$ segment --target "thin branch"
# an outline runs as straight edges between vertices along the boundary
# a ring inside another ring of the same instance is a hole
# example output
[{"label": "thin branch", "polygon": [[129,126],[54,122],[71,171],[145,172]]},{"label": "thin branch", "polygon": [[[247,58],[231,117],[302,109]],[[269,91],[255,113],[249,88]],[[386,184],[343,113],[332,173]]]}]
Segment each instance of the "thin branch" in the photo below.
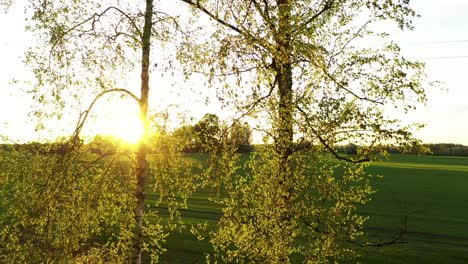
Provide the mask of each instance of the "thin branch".
[{"label": "thin branch", "polygon": [[196,70],[191,72],[216,77],[222,77],[236,75],[242,73],[250,72],[259,68],[258,66],[254,66],[252,67],[240,70],[228,72],[214,73],[210,73],[203,71],[198,71]]},{"label": "thin branch", "polygon": [[335,84],[341,89],[344,90],[349,93],[353,96],[360,100],[366,101],[377,104],[383,105],[384,103],[385,102],[380,99],[373,99],[363,96],[361,96],[349,89],[343,84],[337,80],[336,79],[336,78],[329,73],[322,67],[317,66],[319,65],[315,65],[320,68],[325,75],[327,77]]},{"label": "thin branch", "polygon": [[[250,12],[249,13],[252,4],[253,2],[253,0],[250,0],[249,4],[248,5],[246,13],[240,24],[244,30],[245,28],[243,26],[245,23],[248,17]],[[232,14],[234,18],[238,20],[238,18],[236,16],[236,12],[234,12],[234,11],[231,7],[230,5],[229,8],[230,9]]]},{"label": "thin branch", "polygon": [[[79,27],[91,21],[91,29],[82,31],[77,35],[80,37],[87,33],[94,32],[96,35],[95,27],[95,23],[100,20],[101,17],[111,10],[114,10],[120,13],[128,19],[137,32],[141,39],[141,31],[135,22],[133,18],[119,8],[112,6],[108,7],[100,13],[95,13],[89,17],[71,27],[62,33],[60,37],[55,39],[56,40],[52,43],[49,55],[49,63],[48,68],[50,68],[51,60],[52,53],[57,49],[56,47],[61,39],[67,40],[66,35],[73,31]],[[139,41],[138,39],[126,33],[122,35],[128,36],[134,40]],[[117,37],[122,34],[119,34],[114,37]]]},{"label": "thin branch", "polygon": [[320,11],[314,15],[306,21],[301,25],[300,25],[296,31],[302,29],[319,17],[327,11],[331,9],[333,5],[334,1],[335,0],[328,0]]},{"label": "thin branch", "polygon": [[277,81],[276,77],[274,81],[270,86],[270,88],[269,92],[265,95],[259,98],[250,104],[246,105],[240,108],[248,108],[246,111],[241,113],[238,117],[234,118],[233,117],[233,121],[229,127],[222,133],[221,137],[225,137],[227,136],[227,132],[239,122],[244,117],[248,115],[254,110],[256,106],[269,97],[270,97],[276,85]]},{"label": "thin branch", "polygon": [[[94,166],[91,165],[94,165],[105,158],[110,156],[114,156],[113,157],[111,160],[115,159],[116,156],[126,156],[133,164],[137,164],[136,163],[135,159],[131,156],[124,152],[117,151],[113,151],[111,152],[107,152],[102,154],[97,158],[88,163],[90,165],[85,168],[77,173],[76,175],[81,175],[86,172]],[[104,174],[106,173],[107,169],[106,167],[106,171],[105,169]]]},{"label": "thin branch", "polygon": [[[130,16],[120,9],[116,7],[112,6],[109,7],[108,7],[100,13],[95,13],[86,19],[76,24],[62,33],[62,37],[65,36],[74,30],[83,25],[91,21],[92,21],[92,28],[89,30],[83,32],[85,33],[93,31],[94,31],[95,25],[95,24],[99,19],[101,17],[111,10],[115,10],[123,15],[128,18],[130,22],[135,29],[141,38],[141,31],[137,25],[135,24],[134,19],[130,17]],[[61,38],[57,38],[55,42],[51,44],[51,50],[54,50],[60,39]]]},{"label": "thin branch", "polygon": [[93,21],[93,25],[96,22],[95,19],[100,17],[104,15],[109,11],[113,9],[114,10],[120,13],[126,17],[130,22],[140,36],[141,36],[141,31],[139,27],[136,24],[133,18],[130,17],[127,13],[116,7],[112,6],[110,6],[100,13],[95,13],[88,18],[77,24],[66,31],[64,32],[64,36],[65,35],[77,28],[85,24],[90,21]]},{"label": "thin branch", "polygon": [[340,160],[346,161],[354,164],[367,162],[371,161],[369,157],[362,158],[357,160],[348,158],[343,156],[339,155],[336,150],[333,149],[313,126],[310,122],[310,121],[307,114],[301,107],[297,105],[297,109],[302,113],[307,124],[309,128],[319,140],[324,147],[331,152],[334,157]]},{"label": "thin branch", "polygon": [[1,134],[0,133],[0,138],[2,138],[2,139],[10,142],[14,144],[15,145],[20,145],[20,143],[12,139],[7,136],[5,136]]},{"label": "thin branch", "polygon": [[157,23],[165,21],[167,19],[173,22],[175,26],[176,29],[182,33],[182,35],[187,36],[188,36],[188,33],[184,31],[179,23],[176,18],[170,15],[165,12],[159,11],[155,11],[153,12],[156,16],[156,14],[160,14],[164,15],[164,17],[155,21],[153,21],[153,25]]},{"label": "thin branch", "polygon": [[196,0],[196,2],[189,0],[180,0],[196,8],[204,13],[219,23],[231,29],[240,34],[245,35],[246,35],[244,32],[237,27],[233,25],[228,23],[220,18],[216,15],[212,13],[203,6],[201,5],[199,0]]},{"label": "thin branch", "polygon": [[265,6],[262,11],[262,9],[260,5],[256,0],[252,0],[257,11],[263,19],[264,21],[268,26],[274,35],[276,34],[276,29],[272,23],[271,24],[271,19],[268,12],[268,5],[265,0],[264,3]]},{"label": "thin branch", "polygon": [[128,90],[123,88],[116,88],[112,89],[106,90],[97,95],[90,105],[84,113],[85,114],[81,113],[77,125],[73,134],[72,141],[73,145],[78,141],[79,135],[84,124],[92,108],[99,98],[100,98],[104,95],[110,93],[123,93],[130,96],[132,98],[139,104],[140,104],[140,100],[138,97]]},{"label": "thin branch", "polygon": [[360,247],[380,247],[387,246],[395,244],[402,244],[407,243],[406,241],[402,241],[402,240],[404,236],[407,232],[407,224],[406,226],[408,215],[405,215],[403,219],[401,224],[402,224],[398,233],[393,239],[379,243],[368,243],[370,242],[364,243],[364,244],[354,240],[347,238],[343,238],[336,235],[338,234],[331,233],[324,230],[321,230],[317,227],[315,227],[303,217],[301,217],[302,222],[307,226],[310,228],[312,228],[315,232],[328,235],[331,235],[346,242],[354,245]]},{"label": "thin branch", "polygon": [[242,113],[240,117],[237,118],[237,121],[238,120],[249,114],[256,106],[264,100],[270,97],[273,91],[276,86],[277,80],[277,78],[276,75],[274,81],[270,86],[269,92],[265,95],[259,98],[252,103],[241,108],[248,108],[248,110],[246,112]]},{"label": "thin branch", "polygon": [[345,48],[353,41],[358,37],[359,37],[361,33],[372,21],[370,18],[369,20],[364,23],[357,31],[358,32],[354,33],[352,37],[346,41],[346,43],[340,48],[338,52],[333,54],[331,57],[332,58],[333,58],[338,55],[344,52]]},{"label": "thin branch", "polygon": [[190,0],[180,0],[196,8],[204,13],[217,22],[224,26],[229,28],[242,35],[252,39],[256,40],[256,38],[248,32],[244,31],[238,27],[235,26],[227,22],[211,12],[203,6],[201,5],[199,0],[194,1]]}]

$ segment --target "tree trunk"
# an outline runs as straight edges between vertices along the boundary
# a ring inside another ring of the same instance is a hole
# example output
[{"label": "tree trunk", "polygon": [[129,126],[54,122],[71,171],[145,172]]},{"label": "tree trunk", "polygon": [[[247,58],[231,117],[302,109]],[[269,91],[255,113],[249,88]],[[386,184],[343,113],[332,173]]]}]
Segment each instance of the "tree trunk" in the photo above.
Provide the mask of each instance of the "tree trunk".
[{"label": "tree trunk", "polygon": [[290,55],[291,51],[291,47],[290,43],[291,39],[290,10],[291,8],[289,0],[278,0],[279,9],[278,10],[279,23],[278,34],[276,42],[277,46],[277,51],[275,60],[276,70],[276,76],[278,84],[278,94],[279,98],[278,111],[278,120],[276,128],[277,132],[277,140],[276,145],[278,153],[280,156],[281,163],[287,166],[289,157],[292,153],[293,133],[293,97],[292,86],[293,82],[292,77],[292,68]]},{"label": "tree trunk", "polygon": [[[278,34],[276,38],[277,51],[275,58],[276,76],[278,88],[278,97],[279,99],[277,113],[277,120],[275,128],[276,140],[275,144],[279,160],[279,171],[277,176],[278,186],[278,196],[281,212],[282,214],[278,224],[283,232],[283,241],[289,241],[292,237],[291,226],[292,206],[291,202],[292,188],[292,168],[290,158],[292,154],[293,134],[293,92],[292,88],[293,82],[292,78],[291,49],[291,29],[290,20],[291,4],[289,0],[278,0]],[[287,262],[288,255],[282,255],[280,261]],[[285,248],[284,253],[287,254],[288,250]],[[286,244],[285,246],[290,247]]]},{"label": "tree trunk", "polygon": [[153,12],[153,0],[146,0],[145,19],[142,38],[142,49],[141,72],[141,86],[140,109],[140,117],[144,127],[144,133],[142,138],[139,143],[136,155],[136,160],[137,164],[135,170],[135,174],[137,181],[136,190],[135,188],[136,205],[134,211],[134,215],[136,224],[135,229],[133,245],[133,262],[139,264],[141,263],[141,253],[143,244],[142,225],[142,220],[144,208],[144,203],[145,197],[144,193],[146,181],[146,175],[147,163],[146,159],[147,149],[146,143],[148,134],[148,120],[147,116],[148,110],[149,80],[150,51],[151,45],[152,16]]}]

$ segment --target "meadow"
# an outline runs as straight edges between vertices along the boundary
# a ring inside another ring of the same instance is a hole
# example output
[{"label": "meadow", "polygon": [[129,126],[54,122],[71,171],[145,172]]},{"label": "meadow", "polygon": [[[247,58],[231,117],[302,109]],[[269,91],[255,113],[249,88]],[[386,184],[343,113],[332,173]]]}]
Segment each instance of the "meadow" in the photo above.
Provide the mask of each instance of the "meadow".
[{"label": "meadow", "polygon": [[[468,263],[468,158],[456,157],[423,156],[405,155],[392,155],[389,160],[381,162],[375,162],[367,169],[370,173],[384,176],[374,178],[374,185],[377,190],[369,203],[359,209],[361,213],[370,217],[366,225],[367,239],[375,244],[393,239],[399,232],[402,220],[406,216],[406,223],[407,231],[401,243],[380,247],[368,247],[362,248],[359,263]],[[162,256],[161,263],[204,263],[205,257],[204,253],[211,251],[207,240],[198,241],[190,232],[186,231],[181,233],[173,233],[168,238],[168,253]],[[209,193],[201,191],[189,199],[190,208],[182,212],[188,223],[208,222],[209,228],[215,228],[217,220],[220,216],[220,209],[207,199]],[[149,199],[155,199],[155,194],[149,194]]]},{"label": "meadow", "polygon": [[[384,161],[374,162],[367,168],[369,173],[384,177],[373,177],[373,184],[377,192],[373,194],[369,203],[359,208],[359,212],[370,217],[365,227],[367,241],[374,243],[379,243],[391,240],[399,233],[402,219],[407,217],[406,225],[407,230],[401,243],[378,247],[371,247],[359,248],[361,256],[359,263],[468,263],[468,157],[422,156],[397,154]],[[205,254],[211,251],[208,239],[199,240],[187,230],[177,233],[171,233],[167,239],[167,252],[161,256],[161,263],[205,263]],[[214,230],[218,219],[221,215],[221,208],[209,200],[210,193],[206,191],[198,191],[189,198],[189,208],[181,211],[183,218],[187,224],[208,223],[208,230]],[[158,198],[156,193],[147,193],[147,204],[151,205]],[[168,212],[162,207],[155,208],[162,217]],[[207,158],[196,154],[191,154],[200,159]]]}]

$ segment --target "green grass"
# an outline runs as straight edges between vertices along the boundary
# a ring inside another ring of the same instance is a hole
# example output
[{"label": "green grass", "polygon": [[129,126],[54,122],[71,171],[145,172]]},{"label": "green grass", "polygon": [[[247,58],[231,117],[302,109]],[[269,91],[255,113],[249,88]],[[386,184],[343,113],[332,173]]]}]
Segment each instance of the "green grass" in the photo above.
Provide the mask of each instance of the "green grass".
[{"label": "green grass", "polygon": [[[365,227],[368,238],[372,241],[377,242],[388,240],[399,232],[401,218],[408,214],[407,233],[403,239],[407,243],[375,248],[371,247],[363,249],[359,263],[468,263],[468,158],[462,157],[417,156],[407,155],[392,155],[388,161],[382,162],[375,162],[367,169],[371,173],[377,175],[384,175],[383,180],[375,176],[373,184],[377,190],[370,202],[359,209],[361,213],[370,217]],[[188,230],[181,233],[172,233],[167,240],[167,252],[161,256],[161,263],[205,263],[205,253],[212,251],[208,240],[198,241]],[[208,200],[209,193],[205,191],[199,191],[189,199],[189,209],[182,212],[184,219],[189,223],[207,222],[212,230],[216,227],[216,223],[221,214],[219,206]],[[189,157],[201,160],[206,159],[206,155],[193,154]],[[148,205],[158,198],[155,194],[148,194]],[[157,208],[161,215],[165,213],[163,208]]]},{"label": "green grass", "polygon": [[[398,155],[392,155],[388,161],[373,163],[368,169],[372,174],[383,175],[383,179],[375,178],[374,185],[378,191],[372,197],[372,201],[359,209],[361,213],[370,216],[366,229],[369,239],[375,242],[390,240],[399,232],[401,218],[408,213],[407,232],[404,238],[405,244],[396,244],[385,247],[367,247],[362,252],[361,263],[468,263],[468,158]],[[168,239],[168,252],[162,256],[162,263],[203,263],[205,259],[204,253],[211,250],[208,241],[198,241],[187,231],[181,233],[171,234]],[[214,228],[220,211],[218,207],[212,203],[207,201],[208,192],[200,192],[190,199],[190,209],[182,213],[188,221],[194,223],[206,221]]]},{"label": "green grass", "polygon": [[402,216],[408,214],[407,227],[408,231],[405,237],[406,244],[393,245],[382,249],[370,249],[363,256],[362,262],[367,263],[468,263],[468,158],[448,157],[393,155],[388,162],[375,162],[369,169],[370,172],[384,176],[383,180],[376,180],[375,185],[378,191],[372,198],[372,202],[361,208],[361,212],[370,216],[367,226],[371,237],[388,237],[398,232]]},{"label": "green grass", "polygon": [[[372,241],[379,242],[391,239],[398,233],[400,226],[400,221],[404,215],[408,215],[407,226],[407,232],[403,240],[407,243],[375,248],[371,247],[362,250],[360,263],[468,263],[468,158],[462,157],[448,157],[397,155],[392,155],[388,161],[382,162],[374,162],[368,169],[369,173],[385,176],[381,178],[375,177],[373,184],[377,190],[368,204],[359,208],[359,212],[370,217],[365,227],[368,238]],[[161,263],[205,263],[205,254],[212,251],[208,240],[198,241],[188,230],[181,233],[171,233],[167,240],[167,252],[161,256]],[[221,215],[219,206],[208,200],[209,192],[205,191],[200,191],[189,198],[189,209],[182,212],[185,222],[194,224],[202,222],[207,222],[212,231],[216,226],[216,222]],[[206,155],[193,154],[188,157],[203,161]],[[158,198],[156,194],[148,194],[149,202]],[[160,215],[165,215],[163,210]],[[248,157],[243,155],[244,160]]]}]

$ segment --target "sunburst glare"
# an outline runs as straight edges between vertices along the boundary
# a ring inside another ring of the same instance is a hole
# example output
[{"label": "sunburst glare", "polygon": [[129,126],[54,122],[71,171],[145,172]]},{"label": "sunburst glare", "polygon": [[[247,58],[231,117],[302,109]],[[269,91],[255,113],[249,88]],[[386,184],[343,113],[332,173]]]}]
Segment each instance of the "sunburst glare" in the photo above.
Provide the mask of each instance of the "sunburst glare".
[{"label": "sunburst glare", "polygon": [[110,115],[108,115],[103,125],[106,129],[106,134],[109,134],[116,139],[123,141],[123,143],[132,144],[137,144],[140,140],[144,133],[143,124],[139,116],[137,111],[122,110]]}]

